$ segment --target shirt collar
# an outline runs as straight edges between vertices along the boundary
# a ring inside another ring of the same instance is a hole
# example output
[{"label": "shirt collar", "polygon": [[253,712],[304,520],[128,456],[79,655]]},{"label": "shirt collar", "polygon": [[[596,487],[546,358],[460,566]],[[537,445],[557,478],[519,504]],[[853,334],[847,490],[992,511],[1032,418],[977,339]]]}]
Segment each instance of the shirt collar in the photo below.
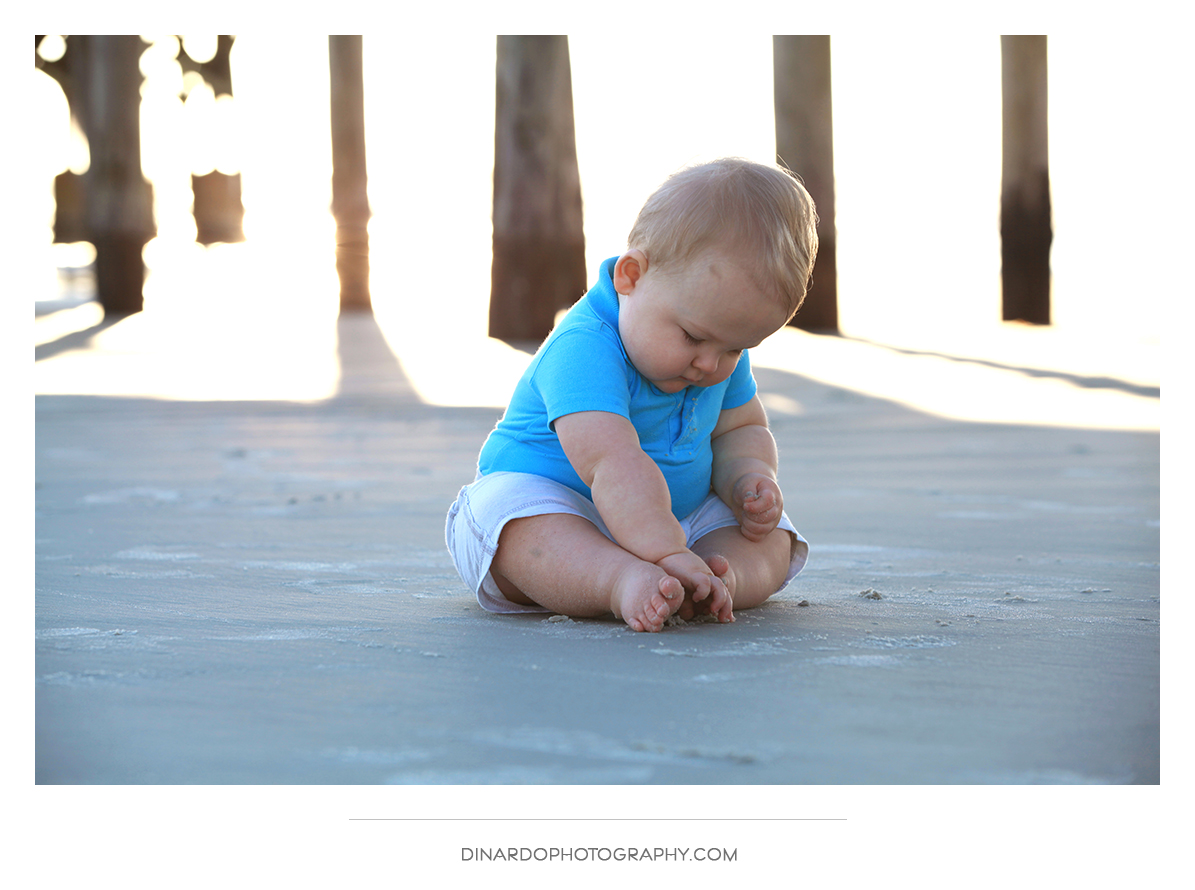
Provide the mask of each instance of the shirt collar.
[{"label": "shirt collar", "polygon": [[598,279],[592,289],[591,294],[593,307],[598,316],[617,330],[619,314],[619,302],[618,295],[614,288],[612,276],[618,257],[612,257],[602,262],[599,270]]}]

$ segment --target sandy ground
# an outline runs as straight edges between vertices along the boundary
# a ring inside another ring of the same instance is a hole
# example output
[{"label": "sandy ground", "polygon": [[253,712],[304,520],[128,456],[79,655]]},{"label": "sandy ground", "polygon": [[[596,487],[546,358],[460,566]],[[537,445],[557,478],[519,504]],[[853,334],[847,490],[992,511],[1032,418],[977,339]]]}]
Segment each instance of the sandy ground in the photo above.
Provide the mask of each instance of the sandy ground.
[{"label": "sandy ground", "polygon": [[[460,584],[443,545],[443,514],[460,486],[471,478],[477,449],[501,409],[426,404],[376,323],[367,317],[341,320],[326,359],[340,369],[334,391],[323,399],[234,401],[47,392],[36,399],[35,781],[40,785],[426,786],[335,806],[335,831],[312,815],[314,789],[296,804],[305,832],[325,831],[380,856],[410,824],[346,822],[363,817],[460,819],[464,804],[509,816],[513,805],[480,786],[521,785],[536,817],[588,800],[573,816],[695,813],[747,851],[761,826],[735,821],[771,813],[770,835],[795,828],[833,847],[860,830],[909,833],[911,818],[947,838],[958,825],[932,802],[929,817],[904,795],[861,801],[851,787],[931,785],[942,802],[990,829],[998,805],[948,790],[969,785],[1157,785],[1160,781],[1160,489],[1156,383],[1078,371],[1029,374],[1014,361],[968,362],[990,374],[988,399],[1035,382],[1041,399],[1074,405],[1094,396],[1132,401],[1121,429],[1087,427],[1056,412],[1060,425],[960,420],[786,370],[781,355],[756,371],[782,453],[781,480],[793,518],[811,542],[810,565],[791,587],[729,626],[694,624],[640,636],[615,622],[487,615]],[[509,821],[470,832],[471,842],[423,820],[403,849],[457,866],[464,844],[528,843]],[[68,357],[101,391],[107,370],[137,349],[98,348],[94,332],[47,338],[39,368]],[[857,366],[860,347],[907,367],[928,357],[837,338],[816,338],[820,369]],[[1016,825],[1044,832],[1071,798],[1039,810],[1015,804]],[[613,786],[676,786],[678,797],[632,795],[610,804]],[[536,838],[599,839],[607,822],[580,837],[557,822],[537,826]],[[591,786],[593,797],[543,797],[554,785]],[[649,822],[628,836],[664,844],[661,822]],[[731,798],[692,795],[693,789],[740,785]],[[132,824],[156,837],[137,795]],[[1096,827],[1086,810],[1070,817],[1085,836]],[[744,786],[806,786],[761,797]],[[938,380],[964,363],[937,356]],[[96,813],[101,801],[82,794],[80,813]],[[269,799],[274,820],[293,805]]]}]

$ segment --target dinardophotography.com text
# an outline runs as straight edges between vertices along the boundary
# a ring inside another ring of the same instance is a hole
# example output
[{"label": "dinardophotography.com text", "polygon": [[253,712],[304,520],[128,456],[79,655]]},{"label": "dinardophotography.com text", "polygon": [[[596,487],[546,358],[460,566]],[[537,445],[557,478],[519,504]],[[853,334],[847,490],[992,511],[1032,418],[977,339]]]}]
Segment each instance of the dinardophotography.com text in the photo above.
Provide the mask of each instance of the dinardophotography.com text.
[{"label": "dinardophotography.com text", "polygon": [[462,847],[461,852],[462,861],[554,862],[631,861],[654,862],[711,862],[715,861],[734,862],[738,860],[738,850],[721,848],[635,847],[494,847]]}]

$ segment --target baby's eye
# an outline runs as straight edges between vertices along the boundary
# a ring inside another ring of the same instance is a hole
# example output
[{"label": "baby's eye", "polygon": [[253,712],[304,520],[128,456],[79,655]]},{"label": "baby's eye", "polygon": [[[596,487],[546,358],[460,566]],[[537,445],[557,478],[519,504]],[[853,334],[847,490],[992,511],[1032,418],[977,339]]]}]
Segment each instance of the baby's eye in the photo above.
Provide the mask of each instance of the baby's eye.
[{"label": "baby's eye", "polygon": [[683,331],[685,339],[689,343],[695,345],[699,344],[703,342],[702,340],[691,335],[688,331]]}]

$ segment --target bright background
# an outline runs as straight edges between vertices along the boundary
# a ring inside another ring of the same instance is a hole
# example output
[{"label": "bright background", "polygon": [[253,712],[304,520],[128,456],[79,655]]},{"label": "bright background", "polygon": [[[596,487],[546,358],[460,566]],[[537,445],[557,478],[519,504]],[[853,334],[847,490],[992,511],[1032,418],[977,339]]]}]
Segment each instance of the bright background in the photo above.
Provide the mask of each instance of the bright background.
[{"label": "bright background", "polygon": [[[840,319],[845,341],[785,330],[756,351],[757,361],[958,417],[1158,428],[1158,400],[1071,386],[975,366],[911,359],[857,341],[1158,385],[1163,308],[1177,290],[1164,259],[1180,242],[1166,225],[1179,166],[1178,143],[1167,138],[1166,63],[1146,45],[1106,37],[1051,35],[1049,45],[1051,173],[1055,224],[1053,326],[1038,329],[999,321],[1000,50],[995,34],[875,33],[832,37]],[[321,399],[336,391],[335,328],[337,285],[333,266],[326,36],[287,35],[281,67],[276,36],[238,35],[232,55],[234,99],[215,100],[209,88],[181,77],[173,37],[156,37],[144,56],[143,167],[154,188],[159,235],[146,246],[145,312],[94,334],[89,351],[62,352],[36,365],[35,391],[126,393],[172,398]],[[486,336],[490,273],[495,43],[493,35],[439,31],[396,47],[367,33],[364,42],[373,303],[378,323],[422,398],[433,403],[502,405],[528,356]],[[660,181],[683,164],[728,154],[771,161],[775,154],[771,35],[628,31],[612,57],[609,33],[569,35],[589,269],[621,250],[637,208]],[[40,301],[61,295],[55,266],[87,262],[77,246],[51,245],[52,175],[86,166],[86,146],[71,129],[62,92],[45,74],[32,71],[41,151],[38,226],[30,237],[33,290]],[[213,170],[242,173],[246,244],[195,245],[188,176]],[[99,306],[88,304],[38,320],[39,344],[99,323]],[[200,56],[215,36],[184,37],[188,51]]]}]

